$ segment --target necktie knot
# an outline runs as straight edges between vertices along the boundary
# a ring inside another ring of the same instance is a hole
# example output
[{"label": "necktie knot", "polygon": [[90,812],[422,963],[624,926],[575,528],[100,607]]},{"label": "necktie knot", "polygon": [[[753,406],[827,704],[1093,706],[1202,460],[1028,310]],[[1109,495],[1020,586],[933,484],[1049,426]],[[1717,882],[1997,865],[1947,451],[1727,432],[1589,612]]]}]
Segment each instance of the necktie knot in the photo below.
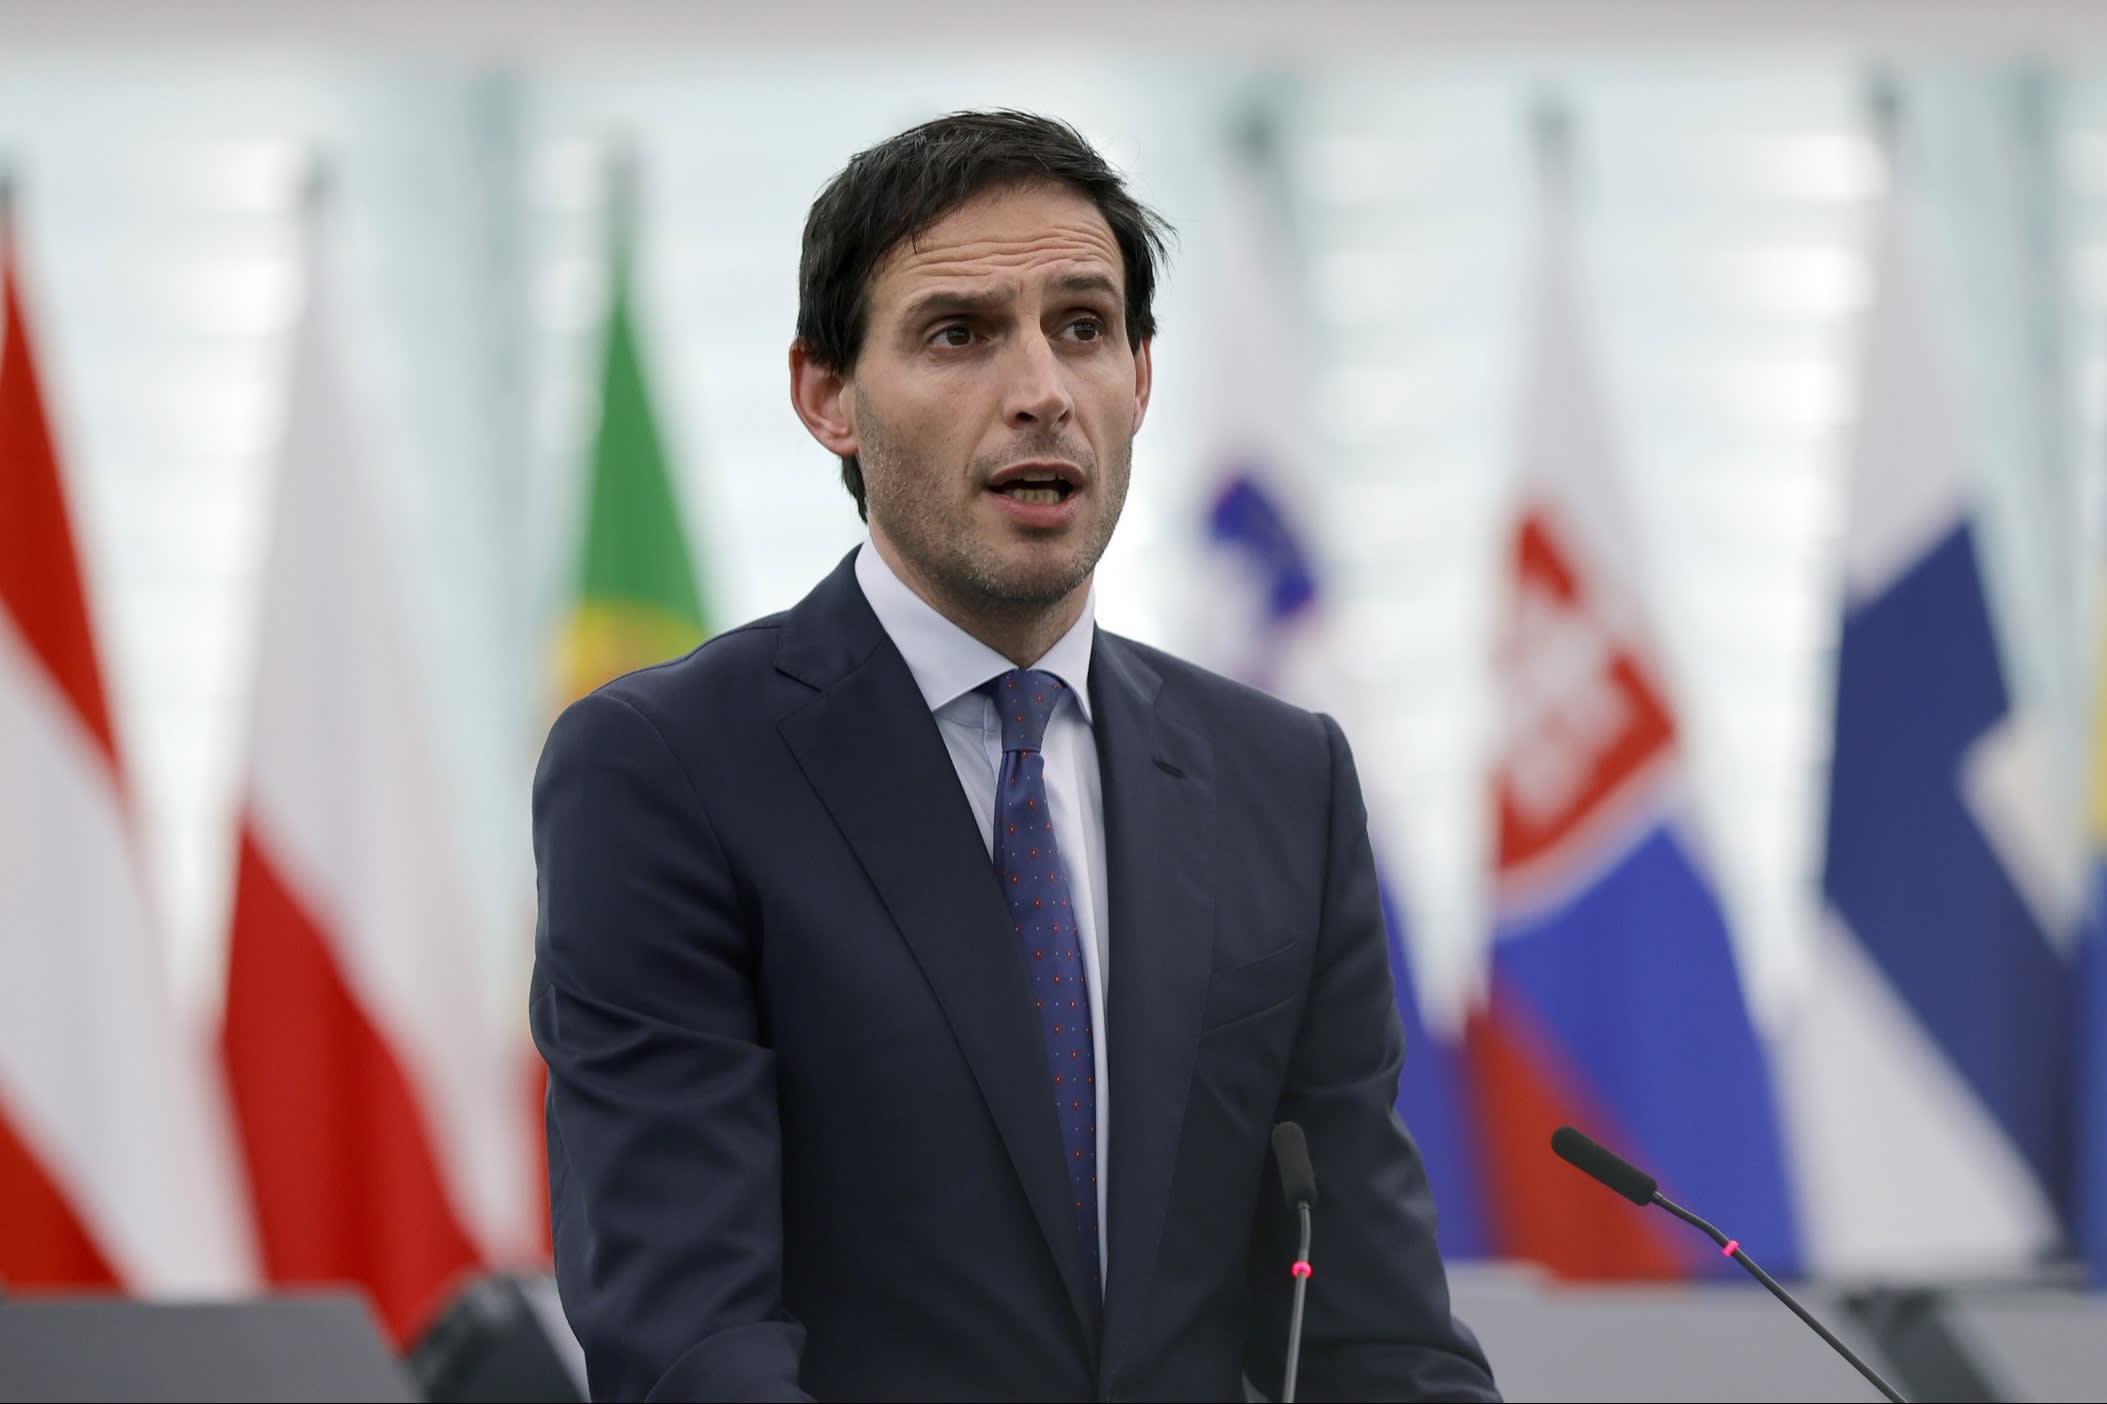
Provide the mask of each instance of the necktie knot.
[{"label": "necktie knot", "polygon": [[1001,718],[1004,752],[1041,752],[1047,725],[1066,687],[1057,676],[1043,671],[1014,669],[984,685]]}]

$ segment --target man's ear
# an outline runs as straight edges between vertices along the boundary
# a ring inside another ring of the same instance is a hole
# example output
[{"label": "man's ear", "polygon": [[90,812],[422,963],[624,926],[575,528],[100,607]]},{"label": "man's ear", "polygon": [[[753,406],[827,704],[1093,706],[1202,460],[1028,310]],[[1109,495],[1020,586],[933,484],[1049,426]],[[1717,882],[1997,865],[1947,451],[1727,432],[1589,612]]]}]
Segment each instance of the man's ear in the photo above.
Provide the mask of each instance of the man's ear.
[{"label": "man's ear", "polygon": [[1131,432],[1138,433],[1144,420],[1152,392],[1152,341],[1144,340],[1135,350],[1135,398]]},{"label": "man's ear", "polygon": [[831,368],[816,358],[803,338],[792,342],[789,353],[790,387],[793,409],[815,440],[837,457],[852,456],[859,451],[853,413],[853,381],[847,373]]}]

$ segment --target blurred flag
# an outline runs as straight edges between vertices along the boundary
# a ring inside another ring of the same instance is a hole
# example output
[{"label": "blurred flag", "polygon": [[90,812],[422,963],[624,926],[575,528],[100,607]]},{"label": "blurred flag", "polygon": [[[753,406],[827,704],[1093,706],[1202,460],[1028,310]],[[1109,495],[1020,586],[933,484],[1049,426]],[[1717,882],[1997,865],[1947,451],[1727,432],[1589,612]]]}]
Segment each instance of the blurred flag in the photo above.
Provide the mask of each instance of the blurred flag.
[{"label": "blurred flag", "polygon": [[1546,157],[1545,224],[1522,433],[1522,496],[1512,538],[1513,585],[1496,661],[1504,714],[1493,786],[1498,825],[1493,948],[1488,1002],[1472,1016],[1468,1042],[1497,1249],[1574,1276],[1637,1277],[1734,1270],[1698,1234],[1618,1201],[1549,1154],[1548,1138],[1561,1122],[1575,1125],[1658,1175],[1664,1192],[1731,1226],[1766,1265],[1789,1266],[1798,1249],[1767,1062],[1752,1023],[1724,916],[1694,840],[1679,730],[1662,682],[1659,652],[1631,575],[1637,540],[1626,515],[1601,394],[1579,312],[1570,206],[1559,155]]},{"label": "blurred flag", "polygon": [[[1214,454],[1219,467],[1207,521],[1207,540],[1214,549],[1195,633],[1207,661],[1233,677],[1338,717],[1350,738],[1363,738],[1323,601],[1304,523],[1291,520],[1293,508],[1314,514],[1317,491],[1304,462],[1311,450],[1295,328],[1302,311],[1286,284],[1293,264],[1276,194],[1267,189],[1273,169],[1265,131],[1253,130],[1231,173],[1224,220],[1223,306],[1235,308],[1238,323],[1264,332],[1226,338],[1219,374],[1224,397],[1215,420],[1223,429]],[[1455,1043],[1433,1032],[1424,1016],[1409,932],[1381,861],[1383,826],[1372,824],[1396,995],[1407,1042],[1397,1107],[1421,1152],[1438,1207],[1442,1250],[1450,1258],[1481,1257],[1486,1245]]]},{"label": "blurred flag", "polygon": [[568,702],[623,673],[677,656],[701,642],[708,631],[685,539],[678,498],[648,394],[631,304],[634,252],[628,182],[618,176],[610,257],[611,298],[605,334],[599,425],[592,445],[578,592],[561,637],[558,687],[561,701]]},{"label": "blurred flag", "polygon": [[125,777],[109,713],[56,451],[48,426],[0,206],[0,598],[0,917],[0,1284],[11,1290],[49,1286],[116,1287],[147,1294],[232,1294],[249,1286],[254,1272],[234,1162],[207,1048],[172,1007],[137,845]]},{"label": "blurred flag", "polygon": [[1878,217],[1875,292],[1864,337],[1860,413],[1851,447],[1845,587],[1823,889],[1829,913],[1785,1049],[1812,1267],[1836,1273],[2022,1270],[2059,1243],[2055,1209],[2068,1151],[2071,966],[2056,941],[2069,936],[2078,900],[2057,897],[2040,861],[2048,851],[2025,733],[2015,724],[1982,583],[1962,443],[1898,195],[1891,194]]},{"label": "blurred flag", "polygon": [[[598,426],[591,446],[577,594],[560,631],[556,682],[558,707],[625,673],[680,655],[703,641],[708,633],[673,479],[651,405],[632,308],[635,218],[633,180],[627,161],[618,161],[613,172],[609,264],[610,300],[604,335]],[[545,1139],[546,1068],[530,1041],[520,1053],[531,1104],[543,1250],[549,1249]]]},{"label": "blurred flag", "polygon": [[2091,848],[2091,910],[2079,954],[2078,1012],[2076,1021],[2078,1093],[2075,1222],[2079,1248],[2094,1288],[2107,1288],[2107,649],[2101,650],[2096,688],[2090,816]]},{"label": "blurred flag", "polygon": [[525,1151],[494,1034],[487,1026],[475,931],[395,570],[342,372],[318,231],[310,231],[307,308],[295,333],[290,395],[264,581],[229,961],[223,1051],[241,1130],[269,1278],[279,1285],[349,1280],[366,1288],[397,1340],[407,1340],[461,1272],[525,1253],[532,1225],[519,1163]]}]

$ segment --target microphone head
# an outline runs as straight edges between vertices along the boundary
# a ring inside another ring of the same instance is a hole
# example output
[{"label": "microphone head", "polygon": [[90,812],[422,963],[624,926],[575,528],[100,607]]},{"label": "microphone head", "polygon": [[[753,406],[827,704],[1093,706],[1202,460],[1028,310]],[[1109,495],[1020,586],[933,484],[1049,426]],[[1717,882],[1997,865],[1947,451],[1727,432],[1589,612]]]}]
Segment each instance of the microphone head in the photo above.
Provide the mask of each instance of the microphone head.
[{"label": "microphone head", "polygon": [[1622,1196],[1643,1207],[1651,1204],[1657,1191],[1657,1181],[1570,1126],[1562,1126],[1553,1133],[1550,1143],[1554,1152],[1566,1161]]},{"label": "microphone head", "polygon": [[1303,1130],[1295,1121],[1285,1121],[1276,1125],[1272,1133],[1272,1146],[1281,1174],[1285,1195],[1290,1205],[1315,1204],[1317,1195],[1314,1173]]}]

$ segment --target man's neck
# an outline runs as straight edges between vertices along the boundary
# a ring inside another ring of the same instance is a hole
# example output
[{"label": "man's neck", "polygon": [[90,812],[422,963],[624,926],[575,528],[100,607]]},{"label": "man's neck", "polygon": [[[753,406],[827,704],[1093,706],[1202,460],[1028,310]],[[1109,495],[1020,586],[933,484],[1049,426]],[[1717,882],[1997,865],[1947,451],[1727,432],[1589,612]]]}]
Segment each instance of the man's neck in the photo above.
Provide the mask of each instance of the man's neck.
[{"label": "man's neck", "polygon": [[979,599],[965,602],[936,587],[874,534],[873,543],[898,579],[941,616],[1018,667],[1027,669],[1044,657],[1076,623],[1087,601],[1092,577],[1087,576],[1069,594],[1049,604]]}]

